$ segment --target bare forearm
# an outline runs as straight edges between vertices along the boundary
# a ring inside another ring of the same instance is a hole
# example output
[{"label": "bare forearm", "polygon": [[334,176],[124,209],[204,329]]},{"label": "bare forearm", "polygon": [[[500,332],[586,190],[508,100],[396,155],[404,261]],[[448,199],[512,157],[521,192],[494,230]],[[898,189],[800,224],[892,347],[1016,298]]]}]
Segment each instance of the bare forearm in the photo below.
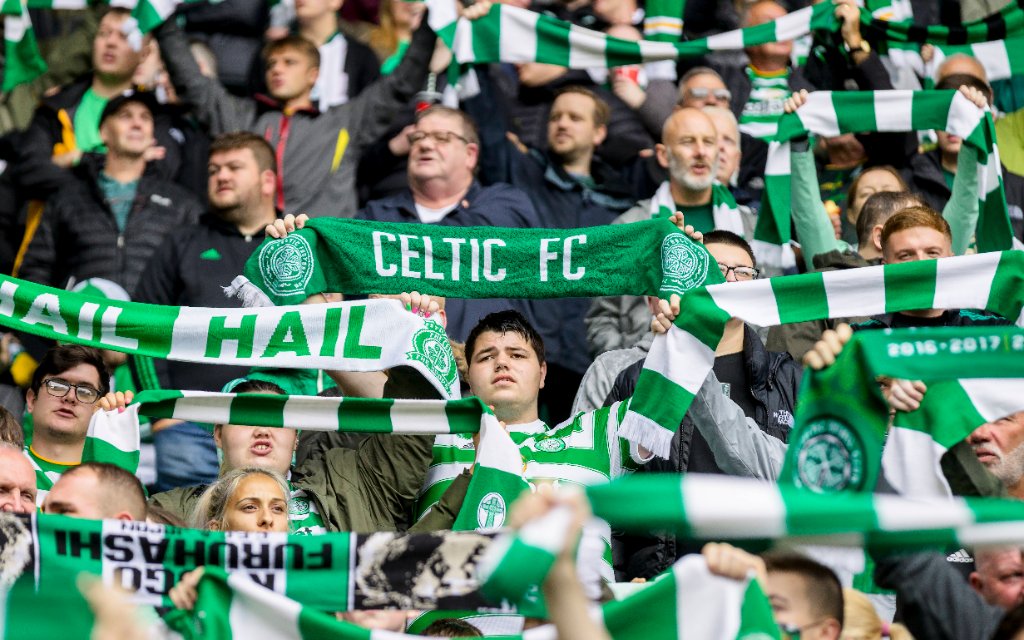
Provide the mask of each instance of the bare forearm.
[{"label": "bare forearm", "polygon": [[552,568],[543,586],[543,590],[550,620],[555,624],[559,640],[611,640],[610,636],[602,624],[591,617],[588,608],[589,602],[584,593],[583,588],[576,574],[574,563],[569,559],[562,558],[558,560]]}]

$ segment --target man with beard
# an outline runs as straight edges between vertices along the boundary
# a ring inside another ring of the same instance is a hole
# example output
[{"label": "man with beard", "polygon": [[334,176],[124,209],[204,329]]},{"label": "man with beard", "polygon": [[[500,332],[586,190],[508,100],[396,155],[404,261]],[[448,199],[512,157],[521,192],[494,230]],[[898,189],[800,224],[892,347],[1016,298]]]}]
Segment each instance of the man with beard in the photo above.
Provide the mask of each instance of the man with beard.
[{"label": "man with beard", "polygon": [[[684,215],[685,224],[702,233],[718,230],[730,231],[749,242],[753,237],[755,218],[748,208],[737,205],[727,188],[716,181],[720,159],[719,134],[711,117],[699,109],[686,107],[675,111],[664,125],[661,143],[656,146],[657,162],[669,172],[669,179],[661,184],[651,200],[642,201],[616,219],[614,223],[629,223],[652,218],[667,217],[678,211]],[[615,296],[595,299],[587,318],[587,338],[593,357],[610,349],[630,348],[649,330],[650,316],[645,298],[636,296]]]},{"label": "man with beard", "polygon": [[1024,412],[1018,412],[994,421],[985,423],[974,430],[967,439],[979,462],[1004,485],[1009,496],[1019,499],[1024,499]]},{"label": "man with beard", "polygon": [[[262,240],[264,228],[275,220],[276,166],[273,148],[261,137],[253,133],[240,132],[221,135],[211,145],[208,168],[209,172],[208,195],[211,211],[201,219],[199,224],[172,237],[154,256],[138,284],[135,301],[166,305],[208,307],[238,307],[242,302],[224,297],[222,288],[241,272],[247,259]],[[158,420],[153,425],[157,462],[157,490],[161,491],[198,481],[211,482],[217,477],[218,465],[215,445],[210,434],[197,424],[171,420]],[[135,358],[136,375],[143,388],[188,389],[218,391],[230,380],[244,376],[249,368]]]}]

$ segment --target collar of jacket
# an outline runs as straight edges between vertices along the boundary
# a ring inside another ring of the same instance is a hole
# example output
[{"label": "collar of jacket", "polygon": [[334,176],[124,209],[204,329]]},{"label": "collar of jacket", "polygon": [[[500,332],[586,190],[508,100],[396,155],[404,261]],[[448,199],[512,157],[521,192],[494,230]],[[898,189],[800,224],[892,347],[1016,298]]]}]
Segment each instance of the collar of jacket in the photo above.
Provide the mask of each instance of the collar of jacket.
[{"label": "collar of jacket", "polygon": [[[418,222],[418,216],[416,210],[416,205],[413,193],[411,189],[407,189],[395,195],[395,205],[400,212]],[[472,208],[474,202],[479,195],[483,188],[475,178],[467,191],[448,215],[467,209]]]},{"label": "collar of jacket", "polygon": [[532,148],[529,153],[544,167],[544,177],[546,181],[562,191],[580,190],[591,195],[591,199],[611,209],[624,210],[634,205],[635,201],[618,172],[595,155],[591,162],[591,177],[595,183],[594,189],[587,187],[572,177],[549,151],[544,153]]},{"label": "collar of jacket", "polygon": [[946,184],[941,163],[940,150],[934,149],[926,153],[917,155],[911,162],[911,168],[913,172],[913,177],[916,182],[926,182],[931,183],[945,192],[949,194],[950,190]]},{"label": "collar of jacket", "polygon": [[[275,111],[279,112],[283,115],[285,115],[283,104],[271,96],[260,93],[254,94],[254,99],[264,111]],[[315,105],[308,106],[292,111],[289,115],[293,115],[301,113],[309,115],[313,117],[319,116],[321,112],[317,109]]]},{"label": "collar of jacket", "polygon": [[[109,209],[105,195],[99,185],[99,177],[105,165],[106,155],[99,153],[87,153],[82,156],[81,162],[73,170],[74,174],[84,183],[97,203],[105,209]],[[159,172],[154,162],[148,162],[138,181],[135,198],[133,204],[133,210],[143,195],[143,200],[148,199],[149,192],[153,185],[151,180],[159,177]]]}]

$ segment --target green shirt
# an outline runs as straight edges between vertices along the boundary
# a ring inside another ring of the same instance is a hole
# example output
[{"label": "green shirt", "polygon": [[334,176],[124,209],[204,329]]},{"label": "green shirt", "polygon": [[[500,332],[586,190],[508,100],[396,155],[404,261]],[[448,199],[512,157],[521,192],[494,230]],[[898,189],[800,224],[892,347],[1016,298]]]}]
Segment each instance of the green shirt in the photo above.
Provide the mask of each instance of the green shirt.
[{"label": "green shirt", "polygon": [[784,112],[784,101],[790,96],[789,79],[791,72],[789,68],[779,72],[761,72],[748,65],[746,71],[751,83],[751,92],[739,118],[739,131],[764,140],[774,137],[779,119]]},{"label": "green shirt", "polygon": [[951,172],[944,168],[942,168],[942,171],[946,186],[951,190],[952,190],[956,175],[955,173]]},{"label": "green shirt", "polygon": [[77,148],[83,152],[106,152],[105,147],[99,135],[100,116],[109,99],[98,96],[90,87],[84,94],[75,112],[73,122]]},{"label": "green shirt", "polygon": [[46,459],[35,453],[31,446],[27,446],[25,452],[36,472],[37,497],[37,506],[42,506],[43,501],[49,491],[64,472],[78,465],[80,463],[63,463]]},{"label": "green shirt", "polygon": [[119,232],[123,232],[137,192],[138,180],[122,183],[108,176],[105,172],[100,172],[98,184],[110,209],[114,216]]},{"label": "green shirt", "polygon": [[708,204],[695,206],[686,206],[675,204],[676,210],[683,213],[686,225],[692,225],[696,231],[703,233],[707,233],[715,229],[713,205],[709,200]]}]

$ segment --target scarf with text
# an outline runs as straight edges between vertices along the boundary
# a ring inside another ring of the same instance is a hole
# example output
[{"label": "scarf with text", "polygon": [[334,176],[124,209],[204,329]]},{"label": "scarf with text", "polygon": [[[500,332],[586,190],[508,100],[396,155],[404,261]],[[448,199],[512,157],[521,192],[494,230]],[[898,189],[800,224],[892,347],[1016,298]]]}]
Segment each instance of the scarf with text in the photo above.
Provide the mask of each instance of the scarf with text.
[{"label": "scarf with text", "polygon": [[314,294],[330,292],[349,294],[392,293],[417,290],[453,298],[546,298],[679,293],[708,282],[721,282],[721,276],[705,248],[691,241],[668,220],[650,220],[624,225],[612,225],[569,230],[484,227],[456,227],[406,223],[386,223],[330,218],[310,219],[305,228],[280,239],[266,239],[247,261],[244,276],[237,277],[228,292],[241,298],[246,306],[299,303]]},{"label": "scarf with text", "polygon": [[755,241],[771,245],[781,245],[790,241],[791,219],[790,186],[790,141],[807,135],[836,136],[840,134],[882,131],[913,131],[933,129],[946,131],[963,139],[963,153],[973,153],[978,163],[978,192],[979,210],[976,229],[978,251],[997,251],[1011,248],[1013,236],[1007,210],[993,122],[990,113],[977,107],[957,91],[907,91],[895,90],[870,92],[812,92],[806,103],[795,112],[781,117],[775,139],[770,143],[765,174],[765,193],[755,233]]},{"label": "scarf with text", "polygon": [[[800,404],[779,481],[821,493],[874,490],[880,473],[903,495],[952,496],[939,461],[948,448],[967,437],[978,426],[1024,410],[1024,341],[1024,331],[1015,327],[980,326],[858,332],[829,368],[806,372]],[[889,412],[876,380],[879,376],[924,381],[929,385],[921,407],[911,413],[897,413],[889,431]]]},{"label": "scarf with text", "polygon": [[443,328],[432,320],[426,320],[404,311],[396,300],[380,300],[258,309],[180,307],[124,302],[68,292],[0,275],[0,325],[46,338],[133,354],[179,361],[289,368],[306,368],[352,371],[377,371],[397,366],[409,366],[419,371],[444,397],[458,397],[460,392],[455,360]]},{"label": "scarf with text", "polygon": [[636,386],[620,435],[667,459],[671,438],[713,365],[716,350],[731,316],[761,327],[812,320],[871,315],[917,309],[983,309],[997,313],[1019,325],[1024,324],[1024,252],[1010,251],[792,276],[703,287],[683,295],[679,315],[668,332],[655,338]]},{"label": "scarf with text", "polygon": [[[11,587],[7,600],[7,630],[23,637],[88,637],[90,612],[70,586],[81,571],[98,576],[109,584],[120,584],[134,593],[133,600],[139,604],[171,606],[167,594],[185,573],[198,566],[217,567],[272,592],[324,611],[344,611],[387,608],[488,610],[494,608],[479,592],[476,563],[492,542],[492,536],[474,532],[441,532],[411,535],[387,532],[369,534],[333,533],[315,536],[205,531],[138,522],[90,520],[38,514],[23,518],[5,514],[0,519],[0,547],[2,587]],[[61,616],[25,614],[42,611],[61,611]]]}]

